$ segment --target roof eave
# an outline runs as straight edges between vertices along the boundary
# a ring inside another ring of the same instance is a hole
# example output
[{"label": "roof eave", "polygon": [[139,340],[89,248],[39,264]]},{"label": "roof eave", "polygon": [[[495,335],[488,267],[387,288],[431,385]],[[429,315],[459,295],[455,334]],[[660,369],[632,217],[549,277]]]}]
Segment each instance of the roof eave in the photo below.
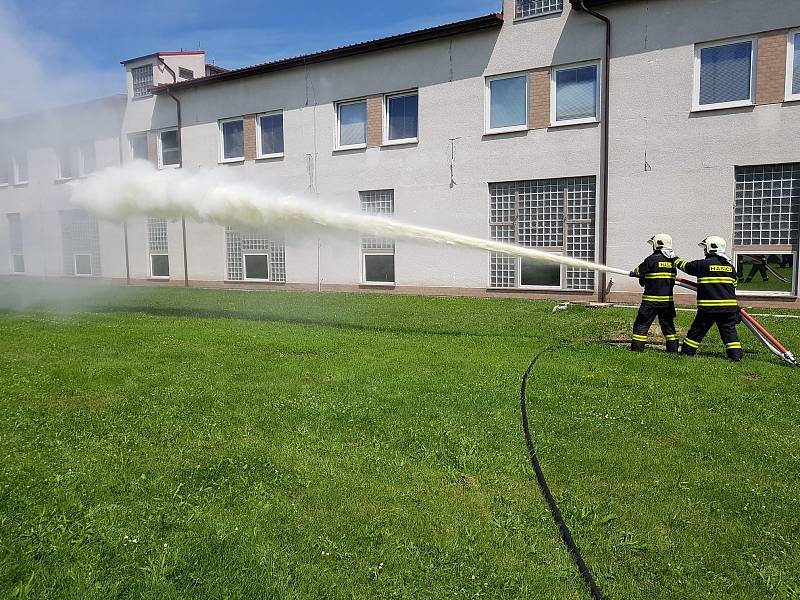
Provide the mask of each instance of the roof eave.
[{"label": "roof eave", "polygon": [[170,84],[162,84],[153,89],[156,94],[164,93],[168,90],[176,91],[278,71],[351,57],[382,50],[401,47],[461,34],[475,32],[502,26],[503,16],[499,12],[490,14],[467,20],[389,37],[276,61],[233,70],[196,79]]}]

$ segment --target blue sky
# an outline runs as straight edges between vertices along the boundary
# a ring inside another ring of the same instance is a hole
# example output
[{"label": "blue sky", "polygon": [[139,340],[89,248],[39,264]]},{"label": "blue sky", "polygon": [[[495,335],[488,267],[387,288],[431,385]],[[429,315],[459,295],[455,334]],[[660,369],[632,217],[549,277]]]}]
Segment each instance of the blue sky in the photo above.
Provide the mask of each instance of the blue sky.
[{"label": "blue sky", "polygon": [[0,0],[0,69],[11,74],[11,85],[4,91],[0,89],[0,117],[52,103],[55,96],[60,103],[81,100],[122,91],[122,72],[118,61],[158,51],[204,48],[209,61],[224,67],[234,68],[464,19],[501,10],[502,0],[407,0],[403,2],[380,2],[361,0],[282,2],[271,0],[235,0],[227,2],[204,0],[121,1],[116,0]]}]

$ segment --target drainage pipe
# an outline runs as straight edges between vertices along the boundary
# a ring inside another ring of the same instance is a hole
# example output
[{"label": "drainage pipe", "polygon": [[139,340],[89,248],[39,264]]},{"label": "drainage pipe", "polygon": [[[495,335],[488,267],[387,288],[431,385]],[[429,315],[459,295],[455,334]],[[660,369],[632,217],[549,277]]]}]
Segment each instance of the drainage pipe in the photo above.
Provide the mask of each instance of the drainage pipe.
[{"label": "drainage pipe", "polygon": [[[572,7],[576,10],[585,12],[603,22],[605,26],[605,51],[603,61],[603,67],[601,75],[602,83],[601,159],[602,193],[601,257],[600,262],[604,264],[607,262],[608,234],[608,199],[609,157],[609,126],[610,104],[610,63],[612,32],[610,19],[603,15],[585,6],[584,0],[570,0]],[[607,276],[606,272],[600,272],[600,285],[599,302],[605,302],[607,297]]]}]

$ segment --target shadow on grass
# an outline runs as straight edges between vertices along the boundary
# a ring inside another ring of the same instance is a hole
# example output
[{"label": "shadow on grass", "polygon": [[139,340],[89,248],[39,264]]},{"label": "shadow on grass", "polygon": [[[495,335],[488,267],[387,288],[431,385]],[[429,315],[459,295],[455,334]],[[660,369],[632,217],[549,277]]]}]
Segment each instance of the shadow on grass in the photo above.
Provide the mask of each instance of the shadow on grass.
[{"label": "shadow on grass", "polygon": [[[336,329],[417,335],[425,335],[451,337],[505,338],[526,337],[512,332],[504,333],[478,332],[461,330],[434,329],[373,325],[369,325],[319,318],[290,316],[248,311],[186,308],[128,306],[82,307],[81,312],[87,312],[105,314],[141,314],[158,317],[177,318],[219,319],[269,323],[278,323],[294,325],[331,327]],[[29,310],[18,310],[0,307],[0,315],[14,315],[29,312]],[[38,307],[33,310],[41,311],[44,307]]]}]

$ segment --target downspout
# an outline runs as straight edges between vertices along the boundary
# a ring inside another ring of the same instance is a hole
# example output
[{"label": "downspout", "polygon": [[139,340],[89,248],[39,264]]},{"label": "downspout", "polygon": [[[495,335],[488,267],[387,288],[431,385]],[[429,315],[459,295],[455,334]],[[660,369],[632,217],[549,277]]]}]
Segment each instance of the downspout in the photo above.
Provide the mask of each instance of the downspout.
[{"label": "downspout", "polygon": [[[182,156],[182,116],[180,100],[174,95],[171,89],[167,85],[166,90],[167,95],[176,103],[177,133],[180,151],[180,159],[179,168],[182,168],[183,163]],[[184,287],[189,287],[188,270],[188,260],[186,238],[186,228],[185,215],[181,217],[182,234],[183,257],[184,275]],[[177,83],[177,79],[175,71],[167,65],[160,55],[156,57],[163,66],[171,75],[173,79],[173,83]]]},{"label": "downspout", "polygon": [[[611,22],[609,18],[585,6],[584,0],[570,0],[572,7],[579,11],[583,11],[605,23],[605,51],[603,63],[602,83],[603,89],[601,134],[601,172],[603,181],[602,186],[602,206],[601,251],[600,262],[604,265],[607,261],[608,233],[608,186],[609,164],[609,125],[610,103],[610,66],[611,44]],[[605,302],[607,297],[607,275],[604,271],[600,273],[600,281],[599,302]]]}]

